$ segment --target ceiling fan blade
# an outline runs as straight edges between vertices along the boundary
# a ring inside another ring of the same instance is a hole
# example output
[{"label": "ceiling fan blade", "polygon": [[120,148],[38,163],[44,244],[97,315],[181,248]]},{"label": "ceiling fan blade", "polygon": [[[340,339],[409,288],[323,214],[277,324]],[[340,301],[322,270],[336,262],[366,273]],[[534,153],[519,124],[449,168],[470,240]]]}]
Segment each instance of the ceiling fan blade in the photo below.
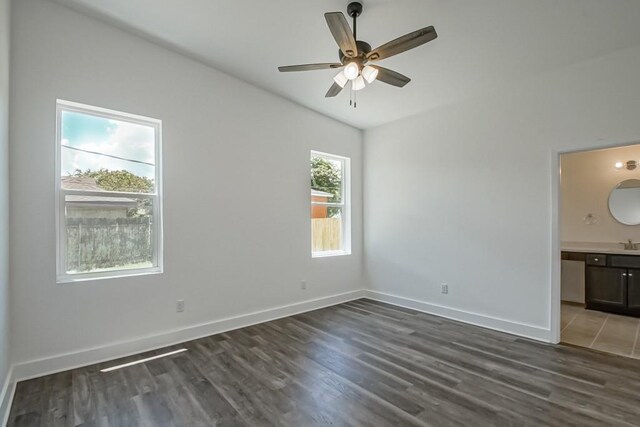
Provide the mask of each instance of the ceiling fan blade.
[{"label": "ceiling fan blade", "polygon": [[367,59],[371,61],[381,60],[398,54],[419,46],[437,38],[437,34],[433,26],[430,26],[407,34],[380,46],[367,54]]},{"label": "ceiling fan blade", "polygon": [[348,57],[355,57],[358,53],[357,45],[350,27],[343,13],[339,12],[330,12],[325,14],[325,19],[334,38],[344,55]]},{"label": "ceiling fan blade", "polygon": [[399,73],[389,69],[377,66],[371,66],[378,70],[376,80],[398,87],[403,87],[412,80],[411,79]]},{"label": "ceiling fan blade", "polygon": [[320,70],[340,68],[344,65],[340,63],[318,63],[316,64],[307,64],[286,66],[282,66],[278,67],[279,71],[282,72],[307,71],[314,70]]},{"label": "ceiling fan blade", "polygon": [[332,86],[330,87],[325,96],[326,97],[334,97],[339,94],[342,90],[343,89],[341,86],[334,82]]}]

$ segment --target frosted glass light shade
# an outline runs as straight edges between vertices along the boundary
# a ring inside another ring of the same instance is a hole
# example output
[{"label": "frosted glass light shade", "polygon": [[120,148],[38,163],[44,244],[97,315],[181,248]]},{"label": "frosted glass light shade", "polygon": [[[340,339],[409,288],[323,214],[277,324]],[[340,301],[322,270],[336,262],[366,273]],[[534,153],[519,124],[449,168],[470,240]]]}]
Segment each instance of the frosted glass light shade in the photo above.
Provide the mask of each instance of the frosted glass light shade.
[{"label": "frosted glass light shade", "polygon": [[354,81],[353,79],[352,87],[354,91],[357,91],[363,89],[365,86],[365,81],[363,77],[362,76],[358,76]]},{"label": "frosted glass light shade", "polygon": [[336,84],[338,84],[341,88],[345,88],[344,87],[349,80],[346,76],[344,72],[345,71],[341,71],[333,78]]},{"label": "frosted glass light shade", "polygon": [[363,77],[367,82],[368,83],[372,83],[376,78],[378,74],[378,69],[371,67],[373,66],[366,65],[362,71],[362,75]]},{"label": "frosted glass light shade", "polygon": [[347,79],[352,80],[356,79],[358,76],[360,71],[357,63],[353,62],[352,62],[347,65],[346,65],[344,69],[344,73],[347,78]]}]

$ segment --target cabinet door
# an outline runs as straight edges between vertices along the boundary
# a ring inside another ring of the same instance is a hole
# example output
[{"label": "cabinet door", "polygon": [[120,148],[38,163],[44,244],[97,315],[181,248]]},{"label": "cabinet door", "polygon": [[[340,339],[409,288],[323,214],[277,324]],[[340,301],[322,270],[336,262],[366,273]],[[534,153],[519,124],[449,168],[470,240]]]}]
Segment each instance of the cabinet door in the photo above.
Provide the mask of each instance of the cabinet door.
[{"label": "cabinet door", "polygon": [[586,293],[587,303],[604,304],[613,306],[626,307],[627,299],[627,269],[623,268],[595,267],[586,267]]},{"label": "cabinet door", "polygon": [[629,269],[627,281],[628,285],[628,307],[631,309],[640,309],[640,269]]}]

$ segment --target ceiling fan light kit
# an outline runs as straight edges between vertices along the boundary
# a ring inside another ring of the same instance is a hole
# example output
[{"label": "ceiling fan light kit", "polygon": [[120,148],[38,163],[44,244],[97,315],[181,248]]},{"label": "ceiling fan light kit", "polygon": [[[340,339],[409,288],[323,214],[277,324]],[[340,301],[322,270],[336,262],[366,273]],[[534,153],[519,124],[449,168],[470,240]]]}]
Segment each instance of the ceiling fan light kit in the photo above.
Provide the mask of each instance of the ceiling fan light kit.
[{"label": "ceiling fan light kit", "polygon": [[375,65],[369,65],[370,62],[382,60],[422,45],[436,38],[437,34],[433,26],[426,27],[407,34],[382,45],[372,50],[370,44],[357,39],[357,19],[364,9],[360,2],[350,2],[346,11],[353,21],[353,30],[349,25],[343,13],[339,12],[331,12],[325,13],[325,19],[334,38],[339,47],[339,63],[325,63],[284,66],[279,67],[279,71],[284,72],[335,69],[343,69],[333,78],[334,82],[324,97],[336,97],[350,81],[351,99],[350,104],[356,107],[355,92],[360,90],[377,80],[396,87],[403,87],[410,82],[410,78],[391,70]]},{"label": "ceiling fan light kit", "polygon": [[360,75],[360,76],[353,80],[352,87],[353,90],[356,91],[363,89],[366,86],[364,78]]},{"label": "ceiling fan light kit", "polygon": [[362,75],[367,82],[367,83],[371,84],[376,79],[378,74],[378,70],[370,65],[366,65],[363,69],[362,71]]},{"label": "ceiling fan light kit", "polygon": [[344,71],[343,69],[344,74],[348,80],[353,80],[357,78],[360,72],[360,70],[357,63],[355,62],[350,62],[345,66]]},{"label": "ceiling fan light kit", "polygon": [[335,83],[337,83],[341,88],[345,88],[344,87],[349,80],[346,76],[344,72],[345,71],[340,71],[334,78]]}]

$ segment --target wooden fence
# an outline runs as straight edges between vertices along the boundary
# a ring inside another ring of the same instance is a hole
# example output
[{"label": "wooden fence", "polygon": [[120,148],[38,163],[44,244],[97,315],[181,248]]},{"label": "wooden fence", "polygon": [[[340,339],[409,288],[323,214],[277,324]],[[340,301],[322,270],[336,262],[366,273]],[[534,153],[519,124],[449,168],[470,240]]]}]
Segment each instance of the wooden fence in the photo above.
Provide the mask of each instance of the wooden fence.
[{"label": "wooden fence", "polygon": [[[99,218],[66,218],[66,271],[82,272],[140,263],[151,262],[153,254],[150,217],[120,218],[115,219]],[[312,218],[312,251],[340,250],[341,246],[342,234],[340,218]]]},{"label": "wooden fence", "polygon": [[320,251],[337,250],[341,249],[341,241],[342,237],[341,222],[341,218],[312,218],[312,250],[316,252]]},{"label": "wooden fence", "polygon": [[80,272],[126,265],[148,262],[152,261],[152,242],[150,217],[141,217],[137,218],[119,218],[115,219],[99,218],[66,218],[66,270]]}]

